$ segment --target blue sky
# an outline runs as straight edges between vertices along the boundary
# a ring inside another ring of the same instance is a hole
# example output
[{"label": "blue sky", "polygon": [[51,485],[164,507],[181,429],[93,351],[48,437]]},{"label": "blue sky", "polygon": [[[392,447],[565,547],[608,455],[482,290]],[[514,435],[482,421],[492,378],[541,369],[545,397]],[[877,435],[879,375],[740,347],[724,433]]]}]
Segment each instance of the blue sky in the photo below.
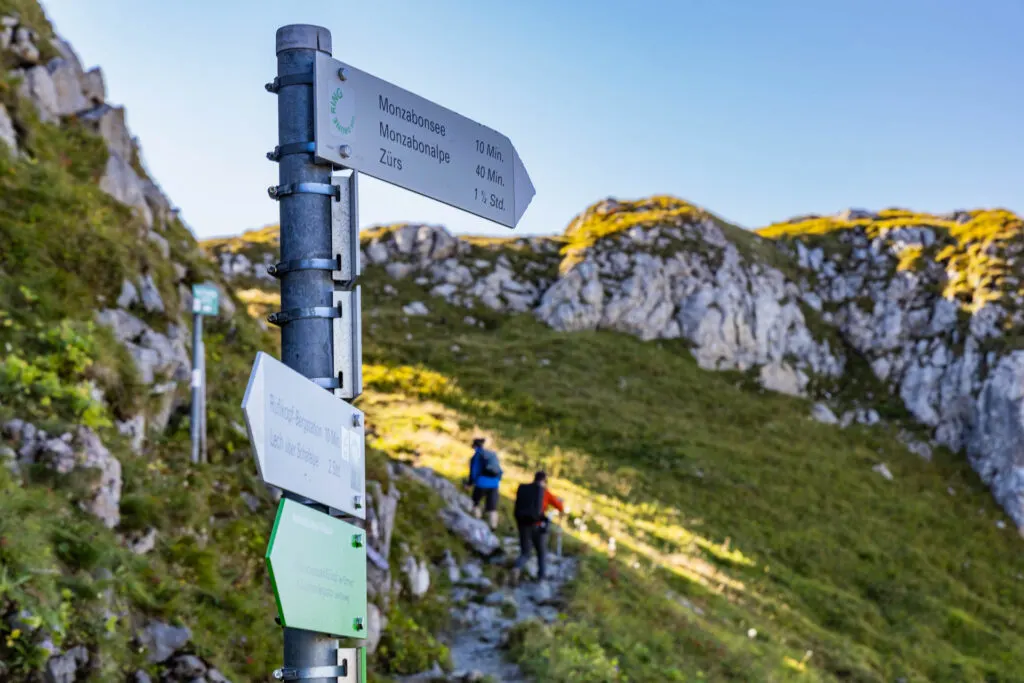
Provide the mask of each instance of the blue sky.
[{"label": "blue sky", "polygon": [[[262,86],[275,74],[274,34],[279,25],[313,22],[333,33],[334,56],[500,131],[517,147],[538,192],[515,234],[559,233],[577,212],[598,199],[668,193],[688,199],[748,228],[804,213],[896,206],[932,211],[999,206],[1024,212],[1024,2],[1017,0],[635,0],[476,2],[457,0],[212,1],[51,0],[44,3],[59,32],[75,46],[86,66],[103,66],[111,102],[126,104],[130,128],[141,139],[147,166],[200,237],[233,233],[277,221],[277,206],[266,194],[278,171],[263,155],[276,144],[276,101]],[[408,220],[443,224],[460,233],[509,235],[508,229],[369,179],[361,185],[360,209],[362,225]]]}]

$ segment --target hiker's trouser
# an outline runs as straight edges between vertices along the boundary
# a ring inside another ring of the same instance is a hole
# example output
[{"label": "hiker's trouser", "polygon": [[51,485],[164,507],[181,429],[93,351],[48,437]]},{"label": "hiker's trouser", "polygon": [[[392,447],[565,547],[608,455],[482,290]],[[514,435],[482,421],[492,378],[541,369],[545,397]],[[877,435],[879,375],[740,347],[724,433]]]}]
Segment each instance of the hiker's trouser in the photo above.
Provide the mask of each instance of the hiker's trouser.
[{"label": "hiker's trouser", "polygon": [[525,523],[517,520],[520,544],[520,556],[517,561],[515,567],[520,570],[530,558],[531,549],[536,550],[538,559],[538,579],[545,579],[545,562],[546,554],[545,535],[546,531],[544,527],[531,523]]}]

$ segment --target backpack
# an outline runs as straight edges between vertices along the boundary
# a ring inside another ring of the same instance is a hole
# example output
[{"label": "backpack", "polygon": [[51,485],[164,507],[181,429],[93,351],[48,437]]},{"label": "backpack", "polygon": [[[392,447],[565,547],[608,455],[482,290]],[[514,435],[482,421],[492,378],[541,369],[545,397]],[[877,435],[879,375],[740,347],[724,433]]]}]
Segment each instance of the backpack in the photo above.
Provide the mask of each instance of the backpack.
[{"label": "backpack", "polygon": [[543,511],[544,490],[536,483],[520,485],[517,491],[514,509],[514,515],[517,520],[532,523],[536,523],[544,520]]},{"label": "backpack", "polygon": [[481,454],[483,460],[481,464],[480,476],[492,478],[499,478],[503,473],[497,455],[491,451],[484,450]]}]

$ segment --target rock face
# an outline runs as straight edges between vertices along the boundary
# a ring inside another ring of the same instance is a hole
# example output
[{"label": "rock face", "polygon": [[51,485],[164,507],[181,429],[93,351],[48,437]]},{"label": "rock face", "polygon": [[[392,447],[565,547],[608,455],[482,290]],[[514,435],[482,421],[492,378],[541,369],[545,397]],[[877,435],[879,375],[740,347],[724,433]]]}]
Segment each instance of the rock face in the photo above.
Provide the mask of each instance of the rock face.
[{"label": "rock face", "polygon": [[[699,366],[708,369],[751,372],[767,390],[828,399],[825,390],[848,372],[851,361],[866,361],[876,378],[893,389],[913,418],[931,430],[933,442],[965,454],[1019,526],[1024,527],[1024,456],[1014,444],[1024,425],[1018,393],[1021,351],[997,352],[1005,339],[1024,326],[1019,259],[1023,250],[1021,219],[1005,212],[955,212],[946,216],[914,216],[904,211],[851,209],[831,217],[803,216],[760,232],[769,239],[727,225],[707,212],[670,197],[633,202],[601,201],[575,219],[567,233],[571,256],[563,260],[558,239],[513,240],[490,252],[434,226],[410,225],[373,230],[363,237],[361,257],[365,266],[382,268],[394,279],[412,280],[432,296],[469,308],[479,305],[504,313],[531,312],[549,327],[567,332],[608,328],[647,340],[680,339],[687,341]],[[881,423],[879,412],[859,399],[854,409],[837,412],[823,401],[813,417],[840,428]],[[481,553],[491,542],[471,517],[460,515],[458,504],[446,509],[446,524],[468,537],[479,534]],[[255,273],[249,258],[219,253],[225,275]],[[1001,233],[974,238],[969,235],[983,221],[1002,223]],[[429,315],[432,305],[426,300],[407,304],[406,315]],[[933,446],[913,439],[907,447],[928,460]],[[823,223],[841,229],[821,231]],[[991,274],[978,267],[988,262]]]},{"label": "rock face", "polygon": [[446,506],[440,513],[446,528],[462,540],[477,553],[488,557],[500,547],[500,541],[483,520],[477,519],[470,514],[472,507],[471,499],[448,480],[427,467],[414,468],[402,467],[401,472],[418,480],[427,485],[440,495]]},{"label": "rock face", "polygon": [[796,286],[787,280],[781,271],[744,257],[711,218],[700,221],[644,228],[638,226],[599,242],[585,253],[582,260],[545,292],[535,315],[553,328],[565,331],[608,329],[629,333],[645,340],[682,338],[691,342],[696,361],[705,369],[758,370],[764,387],[789,394],[803,394],[812,376],[838,377],[844,369],[844,357],[825,340],[818,339],[810,332]]},{"label": "rock face", "polygon": [[130,353],[137,369],[141,382],[148,387],[155,398],[155,405],[148,421],[149,428],[161,431],[166,427],[176,400],[177,384],[189,380],[191,363],[185,347],[183,329],[173,324],[169,325],[166,335],[156,332],[144,322],[122,309],[105,309],[96,314],[97,322],[112,329],[115,337]]},{"label": "rock face", "polygon": [[121,464],[108,450],[95,432],[86,427],[79,427],[74,434],[69,432],[59,436],[52,436],[21,419],[13,419],[3,425],[4,435],[17,443],[16,460],[17,469],[34,464],[41,464],[61,475],[67,475],[75,471],[86,471],[89,475],[84,498],[80,502],[81,507],[98,518],[108,528],[115,528],[120,521],[120,503],[122,487]]},{"label": "rock face", "polygon": [[[913,417],[931,430],[934,441],[955,451],[966,451],[969,461],[1019,527],[1024,528],[1024,455],[1019,438],[1024,429],[1021,394],[1024,351],[1000,351],[1001,341],[1024,326],[1019,280],[1013,267],[1021,251],[1019,218],[999,212],[958,212],[949,216],[885,221],[885,216],[872,214],[872,223],[844,226],[842,215],[835,218],[843,227],[823,236],[795,234],[781,238],[778,246],[798,264],[797,283],[807,300],[813,300],[825,320],[834,325],[850,347],[867,360],[876,378],[892,387]],[[907,447],[924,458],[931,458],[931,447],[913,440]]]}]

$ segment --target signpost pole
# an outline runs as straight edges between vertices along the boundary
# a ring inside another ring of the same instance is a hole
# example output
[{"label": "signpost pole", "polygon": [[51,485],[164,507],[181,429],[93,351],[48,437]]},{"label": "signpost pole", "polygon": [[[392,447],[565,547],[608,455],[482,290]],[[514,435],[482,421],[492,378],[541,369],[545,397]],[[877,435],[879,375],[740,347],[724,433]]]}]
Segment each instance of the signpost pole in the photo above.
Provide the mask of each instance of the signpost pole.
[{"label": "signpost pole", "polygon": [[205,344],[201,340],[200,345],[200,370],[201,384],[200,401],[201,405],[200,420],[200,461],[204,464],[208,464],[207,439],[207,381],[205,357]]},{"label": "signpost pole", "polygon": [[[282,26],[276,33],[279,167],[279,187],[271,189],[271,195],[279,201],[281,262],[330,258],[332,252],[331,195],[315,191],[331,185],[332,165],[316,163],[307,148],[313,144],[313,63],[318,50],[331,56],[331,34],[326,28],[302,24]],[[282,324],[281,351],[284,364],[309,378],[330,378],[333,374],[333,320],[324,316],[304,317],[303,312],[323,311],[332,308],[334,287],[330,270],[296,269],[281,274],[281,304],[283,313],[296,312]],[[320,633],[285,627],[283,667],[296,669],[336,666],[339,644],[336,638]],[[304,679],[311,683],[327,683],[338,680],[336,676]],[[290,494],[291,498],[308,505],[311,501]],[[292,191],[282,196],[283,187]],[[325,513],[326,506],[314,506]]]},{"label": "signpost pole", "polygon": [[199,463],[200,447],[200,437],[202,402],[202,386],[203,381],[201,365],[202,363],[201,356],[203,352],[202,335],[202,314],[198,311],[198,306],[194,306],[194,316],[192,348],[191,413],[190,429],[192,446],[192,453],[191,460],[193,464]]}]

